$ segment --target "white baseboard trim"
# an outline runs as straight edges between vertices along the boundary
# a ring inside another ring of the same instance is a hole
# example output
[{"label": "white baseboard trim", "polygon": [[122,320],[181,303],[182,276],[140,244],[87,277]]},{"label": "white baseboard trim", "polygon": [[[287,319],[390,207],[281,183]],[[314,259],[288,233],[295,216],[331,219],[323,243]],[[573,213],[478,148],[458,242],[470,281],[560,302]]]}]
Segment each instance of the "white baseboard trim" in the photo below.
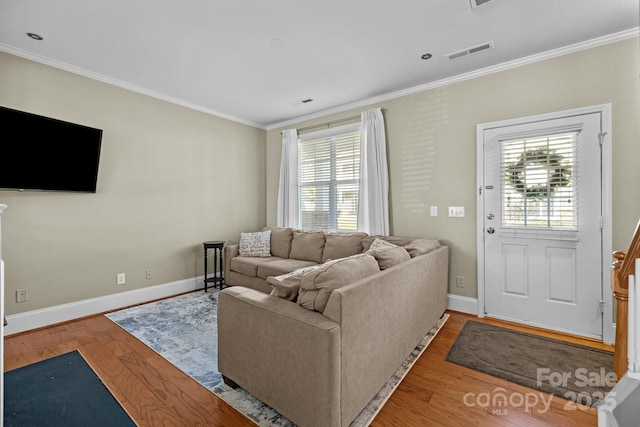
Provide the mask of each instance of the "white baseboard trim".
[{"label": "white baseboard trim", "polygon": [[[30,330],[101,313],[182,293],[202,289],[202,276],[193,278],[100,297],[51,307],[7,316],[8,325],[4,327],[4,335],[6,336]],[[478,314],[478,299],[450,294],[448,294],[448,309],[474,315]]]},{"label": "white baseboard trim", "polygon": [[448,309],[469,314],[476,315],[478,314],[478,300],[475,298],[466,297],[452,294],[448,294]]},{"label": "white baseboard trim", "polygon": [[182,293],[202,289],[203,276],[143,288],[80,301],[12,315],[6,316],[8,325],[4,327],[4,336],[18,333],[101,313]]},{"label": "white baseboard trim", "polygon": [[[448,309],[455,311],[474,315],[478,315],[479,312],[478,307],[478,300],[474,298],[466,297],[452,294],[448,294]],[[610,338],[605,332],[602,342],[609,345],[615,345],[616,322],[612,322],[611,327],[611,334]]]}]

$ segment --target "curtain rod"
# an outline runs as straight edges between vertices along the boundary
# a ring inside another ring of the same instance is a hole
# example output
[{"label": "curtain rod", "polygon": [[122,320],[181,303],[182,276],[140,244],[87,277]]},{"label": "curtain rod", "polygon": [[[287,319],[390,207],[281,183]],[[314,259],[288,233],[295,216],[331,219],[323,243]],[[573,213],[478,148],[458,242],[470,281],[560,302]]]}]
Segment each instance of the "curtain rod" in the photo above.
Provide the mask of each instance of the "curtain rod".
[{"label": "curtain rod", "polygon": [[[355,120],[361,118],[361,115],[353,116],[324,123],[315,125],[312,125],[297,129],[298,133],[307,131],[313,129],[322,127],[326,127],[328,128],[332,126],[337,124]],[[386,109],[381,109],[382,113],[386,113]]]}]

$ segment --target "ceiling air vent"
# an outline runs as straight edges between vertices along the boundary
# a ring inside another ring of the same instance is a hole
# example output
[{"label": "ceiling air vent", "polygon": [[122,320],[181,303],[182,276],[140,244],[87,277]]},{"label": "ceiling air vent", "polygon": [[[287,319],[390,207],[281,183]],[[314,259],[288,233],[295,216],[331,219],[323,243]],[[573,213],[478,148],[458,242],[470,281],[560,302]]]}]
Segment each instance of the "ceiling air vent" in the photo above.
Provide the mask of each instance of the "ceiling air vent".
[{"label": "ceiling air vent", "polygon": [[307,99],[303,99],[291,102],[289,104],[293,106],[297,106],[313,102],[314,100],[310,98],[305,98]]},{"label": "ceiling air vent", "polygon": [[488,3],[494,0],[470,0],[470,2],[472,9],[475,9]]},{"label": "ceiling air vent", "polygon": [[451,61],[465,57],[474,54],[490,49],[494,47],[493,40],[485,43],[475,46],[459,51],[445,55],[450,61]]}]

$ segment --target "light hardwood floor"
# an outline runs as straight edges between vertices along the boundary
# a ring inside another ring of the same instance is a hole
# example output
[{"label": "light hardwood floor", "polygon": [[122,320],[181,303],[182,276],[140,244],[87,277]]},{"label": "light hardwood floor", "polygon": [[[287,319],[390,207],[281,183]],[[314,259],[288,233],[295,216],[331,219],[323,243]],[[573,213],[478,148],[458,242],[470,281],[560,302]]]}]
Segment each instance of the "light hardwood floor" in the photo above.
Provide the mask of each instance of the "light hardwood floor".
[{"label": "light hardwood floor", "polygon": [[[114,395],[139,426],[253,426],[252,422],[102,315],[98,315],[5,338],[5,370],[10,370],[74,350],[79,350]],[[466,321],[471,319],[549,336],[600,348],[613,349],[600,343],[477,317],[450,311],[450,318],[372,422],[372,426],[591,426],[597,426],[597,412],[593,409],[580,408],[563,399],[554,397],[546,411],[541,398],[537,406],[527,409],[520,401],[527,393],[545,397],[545,403],[550,396],[445,361],[445,356]],[[506,408],[488,408],[480,398],[497,394],[504,393],[514,404]]]}]

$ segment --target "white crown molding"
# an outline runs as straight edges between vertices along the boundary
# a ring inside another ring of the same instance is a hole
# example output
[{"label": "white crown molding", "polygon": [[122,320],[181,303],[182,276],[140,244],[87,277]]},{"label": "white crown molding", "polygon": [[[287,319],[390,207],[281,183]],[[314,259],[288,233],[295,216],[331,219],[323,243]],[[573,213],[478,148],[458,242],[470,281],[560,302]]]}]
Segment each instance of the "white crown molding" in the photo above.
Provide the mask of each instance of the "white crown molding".
[{"label": "white crown molding", "polygon": [[636,28],[585,41],[571,45],[496,65],[417,86],[347,104],[291,119],[271,124],[266,127],[267,131],[310,120],[353,109],[367,106],[436,88],[511,69],[573,53],[621,41],[640,35],[640,26]]},{"label": "white crown molding", "polygon": [[200,105],[191,103],[115,79],[39,55],[24,51],[4,44],[0,44],[0,51],[60,69],[134,92],[228,120],[260,129],[270,130],[313,119],[405,96],[459,82],[541,61],[552,58],[632,38],[640,35],[640,26],[632,29],[593,39],[501,64],[440,80],[343,105],[264,126],[264,125],[206,108]]},{"label": "white crown molding", "polygon": [[237,117],[206,108],[200,105],[187,102],[178,98],[168,96],[164,94],[150,90],[96,73],[39,55],[9,46],[4,44],[0,44],[0,51],[2,51],[23,58],[82,76],[137,93],[207,114],[242,124],[261,129],[266,129],[263,125]]},{"label": "white crown molding", "polygon": [[203,276],[119,293],[31,311],[7,316],[7,324],[4,328],[4,336],[10,335],[98,314],[179,294],[196,290],[202,289]]}]

